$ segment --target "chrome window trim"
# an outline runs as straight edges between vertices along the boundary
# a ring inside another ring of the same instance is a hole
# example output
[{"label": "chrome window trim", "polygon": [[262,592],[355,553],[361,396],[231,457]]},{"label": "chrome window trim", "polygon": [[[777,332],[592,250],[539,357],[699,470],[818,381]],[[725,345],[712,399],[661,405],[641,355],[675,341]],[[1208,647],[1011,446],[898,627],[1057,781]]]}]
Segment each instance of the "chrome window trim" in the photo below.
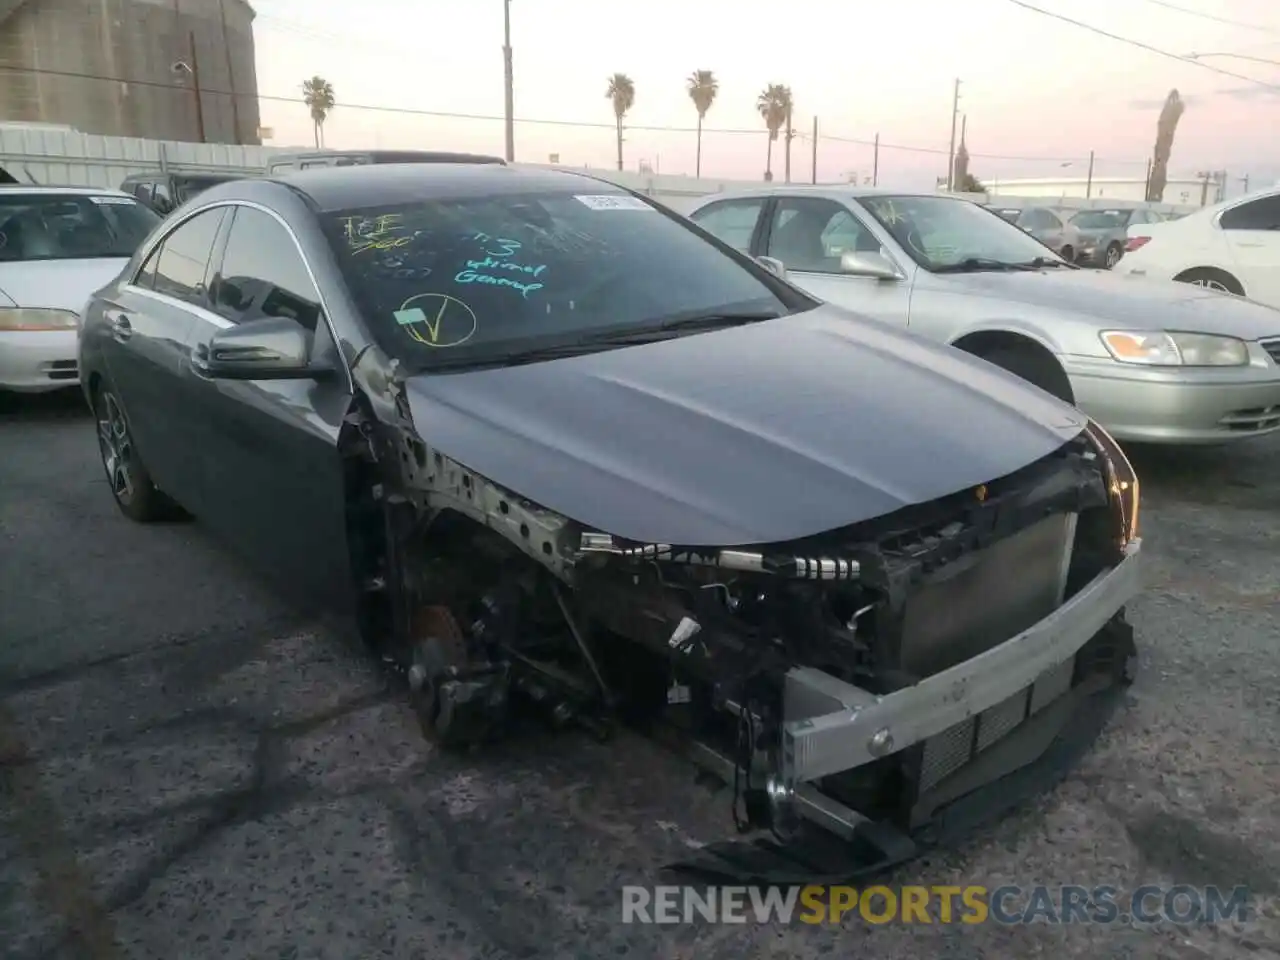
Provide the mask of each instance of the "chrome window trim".
[{"label": "chrome window trim", "polygon": [[139,260],[139,266],[129,281],[124,284],[125,289],[166,304],[195,313],[198,317],[222,329],[229,329],[237,325],[202,307],[156,291],[137,286],[136,279],[156,249],[185,224],[200,214],[217,208],[246,207],[264,213],[279,223],[291,239],[317,295],[323,317],[339,357],[349,393],[355,395],[355,384],[323,290],[296,233],[286,220],[275,211],[258,202],[241,199],[225,199],[204,204],[190,211],[146,247],[146,254]]}]

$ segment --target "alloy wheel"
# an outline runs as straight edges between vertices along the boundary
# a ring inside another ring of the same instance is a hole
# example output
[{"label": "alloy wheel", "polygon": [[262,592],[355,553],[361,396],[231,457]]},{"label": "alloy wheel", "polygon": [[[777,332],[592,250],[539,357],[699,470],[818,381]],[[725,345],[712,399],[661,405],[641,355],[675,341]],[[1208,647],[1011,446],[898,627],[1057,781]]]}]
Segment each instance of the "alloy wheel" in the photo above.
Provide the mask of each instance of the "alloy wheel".
[{"label": "alloy wheel", "polygon": [[99,445],[104,467],[114,496],[122,503],[128,503],[133,495],[134,488],[131,467],[133,450],[127,423],[118,402],[111,392],[102,393],[97,426]]},{"label": "alloy wheel", "polygon": [[1228,293],[1232,292],[1220,281],[1208,278],[1198,278],[1190,282],[1194,285],[1213,290]]},{"label": "alloy wheel", "polygon": [[1121,251],[1115,247],[1111,247],[1106,250],[1105,263],[1107,268],[1112,268],[1121,260]]}]

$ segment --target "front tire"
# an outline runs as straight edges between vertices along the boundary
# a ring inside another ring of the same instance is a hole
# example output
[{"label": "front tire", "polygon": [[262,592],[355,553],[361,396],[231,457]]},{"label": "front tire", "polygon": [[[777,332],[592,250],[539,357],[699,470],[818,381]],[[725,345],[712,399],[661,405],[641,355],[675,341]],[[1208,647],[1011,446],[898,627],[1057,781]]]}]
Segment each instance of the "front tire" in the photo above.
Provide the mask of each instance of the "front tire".
[{"label": "front tire", "polygon": [[1065,372],[1055,358],[1046,351],[1037,348],[1012,346],[995,346],[983,352],[974,352],[979,358],[1000,367],[1065,402],[1074,405],[1073,391]]},{"label": "front tire", "polygon": [[163,496],[155,486],[137,452],[123,408],[111,388],[104,385],[94,392],[93,408],[96,424],[101,458],[113,498],[123,514],[136,522],[144,523],[162,519],[167,512]]},{"label": "front tire", "polygon": [[1115,267],[1123,257],[1123,250],[1119,244],[1111,244],[1106,250],[1104,257],[1104,265],[1106,269],[1111,269]]},{"label": "front tire", "polygon": [[1245,292],[1243,286],[1237,278],[1225,271],[1209,267],[1203,267],[1185,271],[1173,278],[1178,282],[1182,282],[1236,295],[1243,296]]},{"label": "front tire", "polygon": [[1076,256],[1073,246],[1067,245],[1060,250],[1060,256],[1069,263],[1074,264],[1076,261]]}]

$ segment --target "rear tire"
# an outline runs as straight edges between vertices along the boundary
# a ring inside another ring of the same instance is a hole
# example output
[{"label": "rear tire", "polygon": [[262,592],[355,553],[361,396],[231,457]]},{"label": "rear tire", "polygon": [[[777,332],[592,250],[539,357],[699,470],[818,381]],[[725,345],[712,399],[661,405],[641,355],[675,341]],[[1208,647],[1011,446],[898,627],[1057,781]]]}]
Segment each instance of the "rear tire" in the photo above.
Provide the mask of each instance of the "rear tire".
[{"label": "rear tire", "polygon": [[122,405],[109,386],[102,385],[94,392],[92,406],[97,429],[100,454],[112,496],[122,513],[136,522],[147,523],[167,518],[173,514],[173,505],[155,486],[137,452]]},{"label": "rear tire", "polygon": [[1243,296],[1245,292],[1243,286],[1237,278],[1225,271],[1210,267],[1202,267],[1185,271],[1174,278],[1178,282],[1186,283],[1233,294],[1239,296]]},{"label": "rear tire", "polygon": [[1065,372],[1053,356],[1041,348],[1028,346],[1007,345],[990,348],[975,355],[1015,375],[1067,403],[1074,405],[1073,391]]}]

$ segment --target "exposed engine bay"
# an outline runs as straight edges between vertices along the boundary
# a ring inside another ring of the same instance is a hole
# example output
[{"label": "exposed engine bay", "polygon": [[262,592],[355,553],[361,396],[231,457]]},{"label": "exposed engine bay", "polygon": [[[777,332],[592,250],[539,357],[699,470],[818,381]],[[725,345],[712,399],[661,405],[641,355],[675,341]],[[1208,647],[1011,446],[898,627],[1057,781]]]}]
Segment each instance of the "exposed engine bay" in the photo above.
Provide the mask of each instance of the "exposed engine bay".
[{"label": "exposed engine bay", "polygon": [[[799,541],[725,549],[624,541],[537,506],[427,447],[407,425],[402,430],[364,425],[352,445],[352,534],[366,588],[363,630],[370,643],[407,678],[425,734],[445,747],[482,745],[534,714],[556,727],[577,726],[604,739],[619,721],[660,738],[733,786],[733,815],[740,832],[767,831],[779,845],[795,844],[815,829],[861,845],[863,862],[906,859],[916,837],[937,828],[955,803],[1037,759],[1093,694],[1125,684],[1134,648],[1118,592],[1109,607],[1102,595],[1132,548],[1137,498],[1125,499],[1105,445],[1090,431],[1016,473],[929,503]],[[1042,637],[1035,655],[1012,648],[1070,611],[1086,620],[1096,619],[1074,643]],[[782,881],[777,871],[753,867],[737,874]],[[827,853],[824,860],[833,876],[850,872]],[[820,870],[810,858],[807,880]]]}]

